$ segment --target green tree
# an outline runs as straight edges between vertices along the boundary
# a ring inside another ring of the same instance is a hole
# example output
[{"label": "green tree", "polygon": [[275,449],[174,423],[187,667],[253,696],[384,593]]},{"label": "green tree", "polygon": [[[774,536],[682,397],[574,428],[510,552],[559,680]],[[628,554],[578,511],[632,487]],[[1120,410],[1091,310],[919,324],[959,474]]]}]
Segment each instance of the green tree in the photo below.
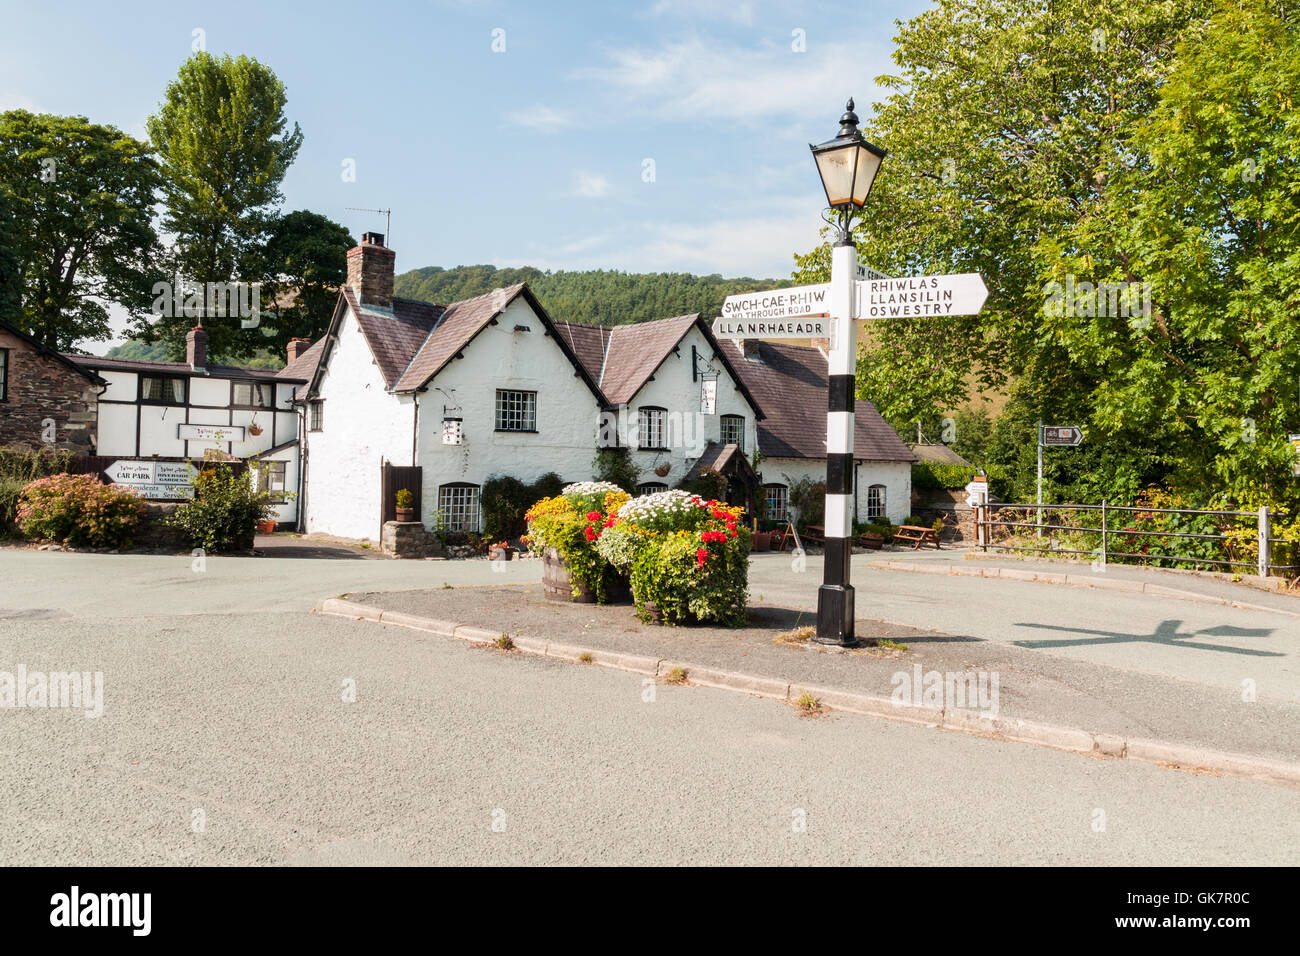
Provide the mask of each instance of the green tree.
[{"label": "green tree", "polygon": [[[272,70],[248,56],[219,58],[201,51],[182,64],[176,79],[168,85],[163,103],[146,124],[165,174],[163,228],[177,237],[170,265],[182,279],[197,282],[250,282],[260,280],[263,249],[278,204],[282,201],[281,183],[301,144],[302,134],[296,122],[290,131],[284,111],[287,91]],[[242,331],[239,322],[229,319],[206,322],[211,353],[229,360],[246,357],[264,343],[263,336]],[[194,319],[181,315],[163,316],[140,330],[146,338],[181,342]]]},{"label": "green tree", "polygon": [[[1036,418],[1088,426],[1088,450],[1069,457],[1063,481],[1074,487],[1127,489],[1137,480],[1158,480],[1218,451],[1195,431],[1171,431],[1162,425],[1170,410],[1156,381],[1187,358],[1155,355],[1137,367],[1123,366],[1135,353],[1118,345],[1136,332],[1127,317],[1052,316],[1050,283],[1070,277],[1095,283],[1141,283],[1150,279],[1137,257],[1144,240],[1129,231],[1139,199],[1149,187],[1151,127],[1175,74],[1207,66],[1188,66],[1187,40],[1200,35],[1215,9],[1212,0],[1175,0],[1146,4],[1099,0],[941,0],[933,8],[900,26],[895,55],[899,75],[881,79],[892,91],[866,127],[866,136],[891,150],[856,236],[863,260],[891,275],[975,271],[984,275],[991,294],[979,317],[876,321],[859,365],[860,390],[894,423],[932,420],[942,409],[964,406],[971,392],[1007,392],[1007,429],[996,429],[991,444],[1022,466]],[[827,274],[824,247],[797,258],[797,279],[809,281]],[[1154,296],[1158,328],[1180,291],[1170,283]],[[1120,369],[1146,381],[1121,398],[1108,383]],[[1190,170],[1175,160],[1165,175],[1191,185]],[[1242,70],[1262,65],[1242,62],[1228,73],[1244,81]],[[1216,483],[1195,495],[1203,501],[1222,487]]]},{"label": "green tree", "polygon": [[346,251],[356,244],[346,228],[322,215],[303,210],[279,217],[270,224],[269,238],[263,251],[265,283],[262,291],[274,315],[268,321],[273,336],[269,347],[282,355],[289,339],[299,337],[315,339],[323,333],[328,325],[339,291],[346,279]]},{"label": "green tree", "polygon": [[[22,309],[16,325],[50,347],[68,351],[79,339],[103,340],[111,335],[106,302],[120,305],[135,317],[143,316],[150,302],[149,289],[158,276],[157,263],[161,248],[151,220],[160,173],[147,145],[110,126],[92,124],[82,117],[65,117],[14,110],[0,114],[0,193],[4,193],[10,222],[3,243],[11,271],[14,258],[20,263]],[[13,289],[6,281],[6,309],[13,309]]]},{"label": "green tree", "polygon": [[16,326],[21,324],[22,280],[22,263],[17,243],[17,225],[12,210],[12,203],[0,188],[0,320]]}]

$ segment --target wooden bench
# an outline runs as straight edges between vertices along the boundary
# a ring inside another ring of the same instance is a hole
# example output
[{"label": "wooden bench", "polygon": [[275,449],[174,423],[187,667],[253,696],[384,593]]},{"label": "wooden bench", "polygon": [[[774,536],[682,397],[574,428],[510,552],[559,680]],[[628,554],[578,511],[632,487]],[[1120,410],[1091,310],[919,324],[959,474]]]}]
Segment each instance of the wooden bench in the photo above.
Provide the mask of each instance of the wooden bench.
[{"label": "wooden bench", "polygon": [[913,550],[918,550],[924,543],[934,543],[936,549],[941,549],[938,537],[933,528],[903,525],[897,528],[893,534],[894,541],[906,540],[915,542]]}]

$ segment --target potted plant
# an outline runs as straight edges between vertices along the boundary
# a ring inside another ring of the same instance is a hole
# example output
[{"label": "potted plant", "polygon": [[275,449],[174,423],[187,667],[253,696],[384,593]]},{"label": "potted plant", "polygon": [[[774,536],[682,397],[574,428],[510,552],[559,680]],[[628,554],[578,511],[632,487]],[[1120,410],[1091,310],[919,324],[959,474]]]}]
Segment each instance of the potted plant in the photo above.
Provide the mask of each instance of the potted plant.
[{"label": "potted plant", "polygon": [[259,534],[266,535],[274,533],[277,522],[273,517],[268,519],[260,519],[257,523],[257,530]]},{"label": "potted plant", "polygon": [[767,551],[770,550],[772,541],[772,533],[764,531],[757,531],[752,534],[751,541],[751,550],[757,552]]},{"label": "potted plant", "polygon": [[503,541],[489,545],[489,560],[496,561],[505,561],[512,560],[514,555],[514,550],[508,541]]},{"label": "potted plant", "polygon": [[398,490],[395,495],[396,513],[396,520],[400,522],[410,522],[415,520],[413,504],[413,493],[408,489],[403,488]]}]

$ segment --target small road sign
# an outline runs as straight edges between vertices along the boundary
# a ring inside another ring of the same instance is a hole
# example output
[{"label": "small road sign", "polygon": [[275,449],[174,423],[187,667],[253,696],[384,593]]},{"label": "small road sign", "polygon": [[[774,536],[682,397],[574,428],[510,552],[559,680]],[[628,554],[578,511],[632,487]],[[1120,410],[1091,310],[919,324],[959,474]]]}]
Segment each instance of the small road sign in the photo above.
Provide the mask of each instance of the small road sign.
[{"label": "small road sign", "polygon": [[830,324],[827,320],[829,309],[829,283],[729,296],[724,301],[721,315],[713,321],[712,332],[719,338],[754,338],[777,339],[800,338],[830,338]]},{"label": "small road sign", "polygon": [[857,280],[857,318],[868,319],[960,315],[974,315],[980,311],[988,295],[987,287],[978,272],[961,274],[892,278],[870,278]]},{"label": "small road sign", "polygon": [[1046,446],[1058,446],[1071,447],[1078,446],[1083,441],[1083,432],[1078,426],[1043,426],[1040,440],[1040,444]]}]

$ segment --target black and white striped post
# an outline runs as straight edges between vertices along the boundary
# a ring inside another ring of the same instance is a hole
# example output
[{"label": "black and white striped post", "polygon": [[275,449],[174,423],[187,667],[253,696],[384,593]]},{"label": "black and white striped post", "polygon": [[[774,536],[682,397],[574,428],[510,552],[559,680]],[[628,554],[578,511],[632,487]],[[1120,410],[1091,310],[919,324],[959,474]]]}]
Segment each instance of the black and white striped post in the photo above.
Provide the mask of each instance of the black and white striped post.
[{"label": "black and white striped post", "polygon": [[857,254],[851,235],[852,215],[862,208],[886,152],[864,141],[850,98],[836,139],[811,147],[831,210],[836,212],[837,239],[831,249],[830,306],[830,347],[828,361],[827,461],[826,478],[824,576],[819,590],[816,642],[852,647],[856,642],[854,631],[855,603],[850,570],[854,485],[854,411],[857,353],[856,314]]}]

